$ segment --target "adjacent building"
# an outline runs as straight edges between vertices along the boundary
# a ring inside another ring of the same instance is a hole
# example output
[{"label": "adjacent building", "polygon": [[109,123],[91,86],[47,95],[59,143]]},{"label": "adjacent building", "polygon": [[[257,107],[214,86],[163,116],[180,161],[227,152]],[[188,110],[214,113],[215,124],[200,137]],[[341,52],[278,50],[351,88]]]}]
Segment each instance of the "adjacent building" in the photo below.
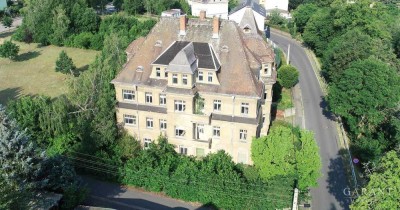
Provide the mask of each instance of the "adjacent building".
[{"label": "adjacent building", "polygon": [[188,2],[191,7],[191,14],[194,16],[200,16],[200,11],[205,11],[207,16],[207,18],[212,18],[215,16],[219,17],[222,19],[228,19],[228,6],[229,0],[188,0]]},{"label": "adjacent building", "polygon": [[[229,13],[228,19],[234,21],[240,25],[244,23],[248,23],[250,21],[243,19],[246,18],[254,18],[257,26],[258,30],[262,32],[264,31],[265,27],[266,10],[259,4],[258,4],[251,0],[245,0],[245,2],[239,5],[235,8]],[[246,14],[245,16],[245,13],[252,13],[250,14]]]},{"label": "adjacent building", "polygon": [[117,102],[116,111],[118,124],[124,127],[128,133],[136,137],[145,148],[160,135],[166,136],[171,144],[175,145],[176,151],[182,154],[202,157],[209,153],[224,150],[232,156],[234,161],[251,165],[251,144],[253,137],[267,134],[270,123],[270,115],[272,96],[272,87],[276,80],[275,57],[273,49],[268,45],[258,33],[257,27],[254,18],[243,18],[250,22],[239,24],[216,17],[207,20],[203,12],[199,19],[187,19],[185,15],[178,18],[163,17],[145,38],[140,38],[134,41],[127,49],[128,59],[122,70],[112,82],[115,86]]}]

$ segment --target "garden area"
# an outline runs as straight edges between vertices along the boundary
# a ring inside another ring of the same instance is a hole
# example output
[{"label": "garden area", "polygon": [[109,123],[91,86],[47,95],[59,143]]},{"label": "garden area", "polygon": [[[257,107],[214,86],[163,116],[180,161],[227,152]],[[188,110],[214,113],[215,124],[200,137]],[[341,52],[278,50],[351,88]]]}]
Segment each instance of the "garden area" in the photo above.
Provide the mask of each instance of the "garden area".
[{"label": "garden area", "polygon": [[[64,49],[72,59],[77,68],[78,71],[83,71],[88,69],[89,64],[93,62],[99,51],[65,47],[49,46],[41,46],[38,44],[30,44],[19,42],[15,42],[19,47],[19,53],[14,62],[4,58],[0,58],[0,103],[5,104],[10,100],[25,95],[46,95],[52,97],[58,96],[67,92],[67,81],[70,76],[55,71],[55,66],[59,53]],[[0,45],[6,40],[9,40],[11,36],[3,37],[0,36]]]}]

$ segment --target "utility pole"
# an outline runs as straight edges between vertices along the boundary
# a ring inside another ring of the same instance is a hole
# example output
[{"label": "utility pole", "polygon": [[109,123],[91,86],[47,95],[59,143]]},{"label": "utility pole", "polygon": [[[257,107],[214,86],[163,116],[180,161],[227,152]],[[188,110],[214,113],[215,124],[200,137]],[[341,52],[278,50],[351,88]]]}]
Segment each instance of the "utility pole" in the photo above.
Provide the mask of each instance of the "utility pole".
[{"label": "utility pole", "polygon": [[290,61],[289,63],[290,57],[290,43],[288,46],[288,52],[287,61],[287,65],[289,65]]},{"label": "utility pole", "polygon": [[299,191],[296,187],[294,190],[294,194],[293,201],[292,210],[298,210],[298,195]]}]

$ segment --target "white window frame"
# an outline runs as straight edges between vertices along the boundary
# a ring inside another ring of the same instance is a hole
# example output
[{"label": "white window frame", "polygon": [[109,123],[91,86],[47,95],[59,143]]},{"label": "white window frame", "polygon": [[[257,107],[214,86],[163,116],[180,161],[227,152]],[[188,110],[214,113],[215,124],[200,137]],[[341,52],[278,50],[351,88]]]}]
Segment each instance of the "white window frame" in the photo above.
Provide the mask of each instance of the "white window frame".
[{"label": "white window frame", "polygon": [[160,119],[160,130],[166,130],[167,128],[167,120],[163,119]]},{"label": "white window frame", "polygon": [[182,83],[183,85],[187,85],[188,83],[188,78],[186,74],[182,75]]},{"label": "white window frame", "polygon": [[150,143],[151,145],[152,140],[148,138],[144,138],[143,141],[143,149],[149,149],[150,147]]},{"label": "white window frame", "polygon": [[213,79],[213,72],[208,72],[208,82],[212,83]]},{"label": "white window frame", "polygon": [[249,113],[249,103],[241,103],[241,114],[244,115],[248,115]]},{"label": "white window frame", "polygon": [[[185,130],[181,128],[177,127],[175,127],[175,137],[184,137],[185,135]],[[177,131],[182,131],[182,134],[179,134],[181,133]]]},{"label": "white window frame", "polygon": [[186,108],[186,106],[185,101],[181,100],[175,100],[174,103],[174,108],[175,112],[184,112]]},{"label": "white window frame", "polygon": [[198,79],[199,81],[203,81],[204,77],[203,76],[203,72],[202,71],[198,71]]},{"label": "white window frame", "polygon": [[172,84],[178,84],[178,74],[172,74]]},{"label": "white window frame", "polygon": [[159,105],[166,105],[166,95],[164,94],[160,94],[159,97]]},{"label": "white window frame", "polygon": [[245,142],[247,141],[247,130],[243,129],[240,129],[239,137],[240,141]]},{"label": "white window frame", "polygon": [[161,77],[161,68],[157,67],[156,68],[156,77],[159,77],[157,78]]},{"label": "white window frame", "polygon": [[221,132],[221,130],[219,126],[213,126],[213,137],[220,138]]},{"label": "white window frame", "polygon": [[154,125],[153,118],[146,118],[146,128],[150,128],[150,129],[154,127]]},{"label": "white window frame", "polygon": [[222,101],[220,100],[214,100],[213,105],[213,110],[216,111],[221,111],[222,105]]},{"label": "white window frame", "polygon": [[[135,91],[131,90],[122,90],[123,100],[130,101],[134,101],[135,99]],[[129,99],[129,97],[127,96],[131,96],[132,98],[133,99]],[[125,97],[126,96],[128,97]]]},{"label": "white window frame", "polygon": [[187,155],[188,148],[182,145],[179,145],[179,154],[186,155]]},{"label": "white window frame", "polygon": [[[123,115],[124,119],[124,124],[128,126],[135,126],[136,124],[136,117],[135,115],[131,115],[125,114]],[[132,120],[132,123],[129,123],[130,120]]]},{"label": "white window frame", "polygon": [[153,99],[152,101],[152,93],[148,92],[146,92],[145,95],[145,102],[148,103],[152,103]]}]

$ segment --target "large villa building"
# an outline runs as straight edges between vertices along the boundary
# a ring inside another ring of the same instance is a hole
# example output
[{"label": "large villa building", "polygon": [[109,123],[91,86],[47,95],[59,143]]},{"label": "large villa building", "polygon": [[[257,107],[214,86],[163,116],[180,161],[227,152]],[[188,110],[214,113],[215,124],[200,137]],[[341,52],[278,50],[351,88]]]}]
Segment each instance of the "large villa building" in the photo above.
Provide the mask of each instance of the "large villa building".
[{"label": "large villa building", "polygon": [[234,161],[251,165],[251,146],[252,138],[267,134],[270,123],[270,114],[272,98],[272,87],[276,80],[275,57],[273,49],[265,42],[257,29],[257,25],[250,9],[240,24],[227,20],[222,20],[217,17],[207,19],[205,13],[201,13],[199,19],[187,19],[186,15],[177,18],[169,17],[163,17],[146,37],[135,40],[127,49],[128,60],[123,69],[112,82],[115,86],[117,102],[117,122],[139,140],[145,148],[160,135],[166,136],[169,143],[175,145],[176,151],[183,154],[200,157],[219,150],[224,150],[231,155]]}]

